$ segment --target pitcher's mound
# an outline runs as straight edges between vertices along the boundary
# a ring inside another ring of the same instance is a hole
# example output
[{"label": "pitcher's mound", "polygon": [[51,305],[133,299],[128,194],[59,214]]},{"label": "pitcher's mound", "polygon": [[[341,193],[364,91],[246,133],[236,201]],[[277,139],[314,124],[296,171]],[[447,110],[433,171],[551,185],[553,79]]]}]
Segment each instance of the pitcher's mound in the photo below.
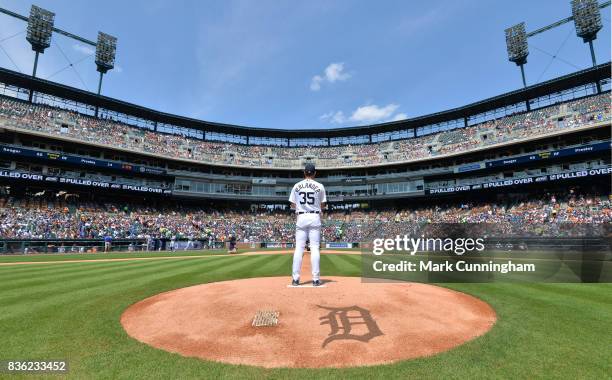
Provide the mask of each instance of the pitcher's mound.
[{"label": "pitcher's mound", "polygon": [[348,367],[380,364],[431,355],[450,349],[487,332],[495,324],[496,316],[494,311],[487,303],[466,294],[431,285],[412,283],[363,283],[359,277],[323,277],[324,287],[287,287],[290,277],[272,277],[210,283],[171,291],[148,298],[129,307],[122,316],[121,322],[130,336],[154,347],[187,356],[234,364],[243,364],[267,367]]}]

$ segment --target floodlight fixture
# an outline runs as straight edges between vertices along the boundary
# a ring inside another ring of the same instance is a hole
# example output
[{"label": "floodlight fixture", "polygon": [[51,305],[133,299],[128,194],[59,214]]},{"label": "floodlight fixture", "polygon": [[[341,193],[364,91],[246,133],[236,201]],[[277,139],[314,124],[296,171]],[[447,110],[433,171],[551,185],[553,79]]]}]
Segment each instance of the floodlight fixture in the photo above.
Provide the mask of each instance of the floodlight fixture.
[{"label": "floodlight fixture", "polygon": [[527,61],[527,57],[529,53],[528,48],[526,31],[524,21],[505,30],[508,59],[518,65],[525,64]]},{"label": "floodlight fixture", "polygon": [[44,53],[44,50],[50,46],[52,33],[53,31],[55,14],[54,13],[32,4],[28,21],[26,40],[31,44],[33,50],[38,53]]},{"label": "floodlight fixture", "polygon": [[[100,95],[102,86],[103,76],[105,73],[114,68],[116,53],[117,38],[108,34],[102,32],[98,32],[98,38],[97,38],[95,62],[97,66],[97,71],[100,73],[97,94]],[[99,108],[96,106],[95,112],[95,116],[98,117]]]},{"label": "floodlight fixture", "polygon": [[524,71],[524,66],[527,62],[527,57],[529,53],[527,41],[527,35],[524,21],[505,30],[506,43],[507,47],[508,59],[517,65],[520,66],[523,84],[526,88],[526,81]]},{"label": "floodlight fixture", "polygon": [[[44,53],[44,50],[50,46],[54,25],[54,13],[32,4],[29,17],[26,36],[26,40],[31,44],[32,49],[35,53],[32,77],[36,76],[39,54]],[[33,91],[30,91],[29,97],[29,101],[32,102]]]},{"label": "floodlight fixture", "polygon": [[105,73],[109,70],[113,69],[114,67],[116,51],[117,38],[108,34],[99,31],[98,35],[96,47],[96,53],[95,62],[97,66],[97,70],[101,73]]},{"label": "floodlight fixture", "polygon": [[593,66],[596,66],[596,61],[593,43],[597,36],[598,31],[602,29],[602,24],[600,11],[600,7],[597,0],[571,0],[572,14],[574,20],[577,36],[582,38],[584,42],[589,44]]},{"label": "floodlight fixture", "polygon": [[572,8],[572,13],[576,29],[577,36],[583,38],[584,42],[596,39],[597,32],[602,29],[602,24],[600,10],[597,0],[572,0],[571,4]]}]

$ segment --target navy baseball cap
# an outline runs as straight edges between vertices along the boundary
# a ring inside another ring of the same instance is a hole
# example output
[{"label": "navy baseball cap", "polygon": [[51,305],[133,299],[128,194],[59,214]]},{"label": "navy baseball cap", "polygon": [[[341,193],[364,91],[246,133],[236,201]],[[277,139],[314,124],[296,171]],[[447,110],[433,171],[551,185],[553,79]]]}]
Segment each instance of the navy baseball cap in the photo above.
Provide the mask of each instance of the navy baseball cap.
[{"label": "navy baseball cap", "polygon": [[315,173],[315,165],[311,163],[307,163],[305,166],[304,171],[305,173],[310,175]]}]

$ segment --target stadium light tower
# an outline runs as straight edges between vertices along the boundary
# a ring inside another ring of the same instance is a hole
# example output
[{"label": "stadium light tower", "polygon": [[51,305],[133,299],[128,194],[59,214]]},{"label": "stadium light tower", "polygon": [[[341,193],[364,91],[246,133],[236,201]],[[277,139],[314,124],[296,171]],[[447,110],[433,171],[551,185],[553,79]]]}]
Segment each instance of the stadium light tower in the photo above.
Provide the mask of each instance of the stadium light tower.
[{"label": "stadium light tower", "polygon": [[[96,57],[95,62],[97,66],[97,70],[100,74],[97,94],[100,96],[103,77],[105,73],[114,68],[116,50],[117,38],[108,34],[99,31],[96,46]],[[98,116],[98,107],[96,107],[95,115]]]},{"label": "stadium light tower", "polygon": [[[32,48],[35,52],[35,56],[32,77],[36,76],[39,54],[44,53],[44,50],[50,46],[52,33],[53,31],[55,14],[54,13],[34,5],[32,5],[28,21],[26,40],[30,43]],[[33,91],[30,91],[29,100],[31,103],[32,99]]]},{"label": "stadium light tower", "polygon": [[602,29],[602,24],[600,11],[600,7],[597,0],[572,0],[571,2],[572,10],[577,36],[582,38],[585,43],[589,43],[592,61],[592,65],[596,67],[596,61],[593,42],[597,37],[598,31]]},{"label": "stadium light tower", "polygon": [[529,53],[527,42],[527,36],[524,22],[513,26],[505,30],[506,42],[509,61],[513,62],[517,65],[520,66],[523,84],[526,88],[526,82],[524,70],[524,66],[527,62],[527,57]]},{"label": "stadium light tower", "polygon": [[101,92],[101,89],[103,74],[114,68],[116,50],[117,38],[99,31],[96,46],[96,57],[95,62],[97,66],[97,71],[100,72],[100,76],[98,88],[98,96]]}]

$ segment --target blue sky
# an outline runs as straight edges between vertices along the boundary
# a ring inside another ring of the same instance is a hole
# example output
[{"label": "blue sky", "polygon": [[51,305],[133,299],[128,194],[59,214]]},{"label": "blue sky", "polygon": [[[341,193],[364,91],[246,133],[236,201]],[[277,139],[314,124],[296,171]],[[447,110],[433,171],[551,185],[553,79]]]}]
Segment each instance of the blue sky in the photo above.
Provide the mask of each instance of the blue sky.
[{"label": "blue sky", "polygon": [[[38,0],[35,4],[55,12],[57,27],[93,40],[99,30],[118,36],[117,67],[104,78],[103,94],[163,111],[212,121],[259,127],[294,129],[361,125],[422,115],[463,105],[521,87],[520,71],[513,63],[508,63],[503,30],[509,26],[525,20],[528,32],[571,15],[570,0],[506,1],[449,0],[420,2],[403,0],[362,1],[352,0],[272,1],[268,0],[170,1],[166,0],[96,1]],[[589,67],[591,63],[588,48],[575,34],[573,22],[531,39],[526,75],[530,84]],[[51,48],[40,58],[39,77],[94,91],[97,85],[97,74],[90,49],[56,33]],[[25,23],[0,14],[0,41],[17,33],[24,32],[0,43],[0,66],[31,73],[33,53],[25,39]],[[610,61],[610,7],[602,11],[604,27],[595,43],[598,62]],[[0,6],[27,15],[32,2],[20,0],[0,0]],[[62,52],[73,62],[80,61],[75,67],[62,70],[68,63]]]}]

